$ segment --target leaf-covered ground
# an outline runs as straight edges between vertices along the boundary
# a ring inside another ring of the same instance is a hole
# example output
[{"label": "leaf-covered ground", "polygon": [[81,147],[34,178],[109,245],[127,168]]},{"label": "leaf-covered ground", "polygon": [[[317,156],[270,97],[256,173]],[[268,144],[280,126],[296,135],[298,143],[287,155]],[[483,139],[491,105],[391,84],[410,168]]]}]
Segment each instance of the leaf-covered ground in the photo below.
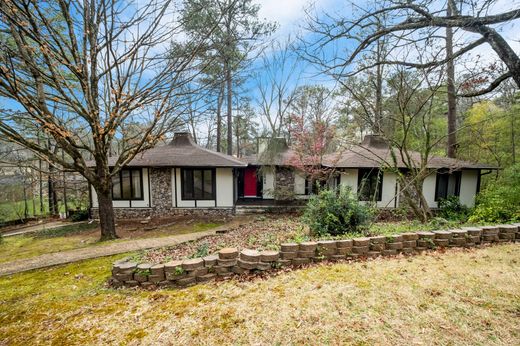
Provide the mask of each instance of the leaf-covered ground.
[{"label": "leaf-covered ground", "polygon": [[0,278],[0,345],[47,344],[85,345],[114,344],[145,345],[168,344],[182,345],[189,344],[319,344],[516,345],[520,344],[520,244],[507,244],[478,249],[453,249],[411,257],[387,258],[355,263],[320,264],[304,269],[281,273],[272,277],[243,282],[232,280],[210,283],[179,290],[146,291],[129,289],[115,290],[104,287],[113,260],[122,256],[85,261],[61,267]]},{"label": "leaf-covered ground", "polygon": [[[227,233],[210,236],[194,241],[170,247],[155,249],[139,253],[134,256],[134,260],[155,263],[164,263],[176,259],[182,259],[192,257],[200,257],[217,252],[220,248],[227,247],[247,248],[261,250],[278,250],[281,243],[286,242],[300,242],[309,240],[328,239],[335,237],[326,236],[319,238],[312,236],[308,226],[302,222],[300,217],[295,214],[276,215],[270,215],[253,217],[249,219],[244,219],[242,223],[237,223],[229,228]],[[418,222],[402,221],[404,222],[381,222],[372,224],[366,231],[359,233],[349,233],[334,238],[354,238],[362,236],[387,235],[407,232],[454,228],[463,226],[456,223],[445,224],[441,226],[436,224],[422,224]]]}]

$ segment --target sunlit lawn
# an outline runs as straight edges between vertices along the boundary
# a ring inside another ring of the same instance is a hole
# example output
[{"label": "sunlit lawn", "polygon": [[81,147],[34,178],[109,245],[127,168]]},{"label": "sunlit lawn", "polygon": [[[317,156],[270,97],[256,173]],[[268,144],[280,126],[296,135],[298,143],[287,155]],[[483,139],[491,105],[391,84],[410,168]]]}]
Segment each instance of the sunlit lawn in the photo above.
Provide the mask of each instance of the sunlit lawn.
[{"label": "sunlit lawn", "polygon": [[[108,242],[99,242],[99,232],[95,230],[96,224],[84,224],[74,224],[53,230],[46,230],[42,232],[16,236],[4,237],[0,245],[0,263],[3,263],[20,259],[28,258],[44,254],[82,248],[90,246],[101,246],[115,242],[121,242],[129,240],[129,237]],[[194,232],[202,232],[218,226],[221,224],[209,222],[205,223],[200,222],[187,225],[174,226],[144,233],[133,239],[164,236]]]},{"label": "sunlit lawn", "polygon": [[280,274],[274,277],[246,282],[231,281],[201,285],[182,290],[144,291],[106,289],[103,285],[109,274],[112,260],[121,256],[86,261],[57,268],[20,274],[0,279],[0,344],[143,344],[331,344],[516,345],[520,344],[520,265],[520,244],[508,244],[481,249],[455,250],[407,258],[383,259],[368,262],[327,264]]}]

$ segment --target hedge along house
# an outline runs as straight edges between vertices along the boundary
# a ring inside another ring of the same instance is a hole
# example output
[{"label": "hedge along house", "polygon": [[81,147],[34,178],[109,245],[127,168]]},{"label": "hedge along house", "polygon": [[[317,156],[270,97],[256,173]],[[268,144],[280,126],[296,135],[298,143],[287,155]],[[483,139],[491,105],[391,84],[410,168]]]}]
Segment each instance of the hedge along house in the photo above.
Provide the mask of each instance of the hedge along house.
[{"label": "hedge along house", "polygon": [[[231,156],[209,150],[196,144],[189,133],[181,132],[175,134],[173,140],[168,144],[147,150],[137,156],[113,178],[113,187],[112,192],[114,211],[117,218],[132,218],[161,217],[179,214],[197,213],[204,214],[232,214],[237,200],[236,178],[238,169],[247,167],[244,163]],[[98,218],[98,202],[95,190],[91,186],[91,213],[94,218]],[[110,158],[109,164],[115,164],[115,158]]]},{"label": "hedge along house", "polygon": [[[376,135],[367,135],[361,144],[349,150],[329,155],[324,159],[323,166],[335,170],[335,175],[329,181],[321,183],[330,187],[335,187],[341,184],[350,187],[360,200],[374,201],[379,208],[395,208],[401,206],[400,193],[400,187],[395,169],[406,170],[407,168],[397,154],[397,166],[390,170],[388,164],[392,162],[392,153],[388,144],[384,139]],[[244,170],[248,176],[242,181],[243,191],[255,191],[250,186],[263,186],[263,192],[256,189],[256,195],[245,193],[239,196],[244,199],[259,199],[268,200],[276,199],[276,192],[282,189],[293,191],[294,199],[304,199],[313,193],[314,187],[306,178],[304,174],[291,165],[292,158],[295,153],[288,147],[283,139],[276,139],[275,149],[262,150],[265,145],[259,144],[259,154],[242,158],[249,166]],[[443,157],[431,157],[428,162],[427,168],[430,172],[423,184],[423,193],[430,208],[437,209],[439,199],[451,196],[458,196],[462,204],[470,207],[474,205],[476,195],[480,189],[480,177],[497,167]],[[417,152],[412,152],[412,156],[417,163],[421,155]]]}]

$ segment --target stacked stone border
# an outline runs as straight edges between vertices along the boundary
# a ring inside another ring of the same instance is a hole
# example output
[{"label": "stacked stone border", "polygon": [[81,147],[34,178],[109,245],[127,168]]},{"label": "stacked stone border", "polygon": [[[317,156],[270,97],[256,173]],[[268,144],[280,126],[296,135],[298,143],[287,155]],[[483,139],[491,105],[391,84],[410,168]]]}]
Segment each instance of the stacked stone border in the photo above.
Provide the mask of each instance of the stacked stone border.
[{"label": "stacked stone border", "polygon": [[162,264],[137,263],[125,258],[114,263],[110,283],[113,287],[141,287],[145,288],[168,287],[184,287],[211,280],[239,275],[256,274],[263,271],[274,270],[289,266],[297,267],[316,262],[327,261],[353,260],[401,254],[411,255],[440,248],[461,247],[471,248],[495,243],[520,242],[520,222],[519,224],[473,227],[451,230],[443,230],[427,232],[405,233],[396,235],[367,237],[344,240],[330,240],[296,243],[284,243],[280,245],[280,251],[260,251],[248,249],[224,248],[214,255],[198,258],[174,261]]}]

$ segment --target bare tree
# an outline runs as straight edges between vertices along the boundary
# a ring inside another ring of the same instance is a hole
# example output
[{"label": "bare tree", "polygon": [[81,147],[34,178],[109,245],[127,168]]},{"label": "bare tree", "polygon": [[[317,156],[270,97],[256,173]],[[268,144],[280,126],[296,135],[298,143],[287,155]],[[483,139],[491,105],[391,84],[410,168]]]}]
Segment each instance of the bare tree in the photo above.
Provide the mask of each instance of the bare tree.
[{"label": "bare tree", "polygon": [[[446,14],[445,7],[437,0],[421,0],[419,1],[380,1],[375,7],[352,6],[361,14],[352,19],[345,16],[335,17],[328,15],[323,19],[314,16],[310,18],[308,29],[318,35],[318,39],[308,44],[306,51],[309,59],[317,61],[323,65],[330,71],[346,76],[356,74],[362,70],[349,71],[349,66],[363,57],[363,53],[378,43],[381,38],[386,37],[389,45],[394,47],[396,54],[390,56],[385,60],[365,65],[366,70],[380,64],[397,65],[414,68],[431,68],[441,66],[468,53],[481,45],[488,44],[500,59],[507,67],[507,71],[497,76],[489,82],[488,86],[465,96],[472,96],[489,92],[493,90],[504,81],[512,78],[520,88],[520,58],[507,41],[495,27],[520,18],[520,7],[496,14],[489,14],[497,0],[460,2],[458,7],[455,0],[450,0],[451,15]],[[403,58],[398,52],[409,49],[415,49],[420,45],[420,49],[429,50],[447,47],[440,42],[446,38],[439,31],[448,28],[458,29],[466,33],[470,41],[460,42],[458,50],[454,51],[452,56],[442,56],[442,49],[432,56],[432,60],[417,63],[412,55],[407,55],[408,59]],[[348,47],[329,59],[324,58],[322,53],[324,46]],[[380,18],[383,14],[389,19],[381,26]]]},{"label": "bare tree", "polygon": [[291,39],[289,37],[285,42],[273,41],[267,49],[262,53],[260,70],[256,76],[256,86],[259,95],[256,102],[259,108],[263,122],[267,122],[266,126],[273,137],[282,136],[284,131],[289,121],[289,109],[295,95],[292,91],[297,88],[299,81],[301,72],[298,68],[300,58],[292,52],[290,43]]},{"label": "bare tree", "polygon": [[[167,52],[169,45],[180,33],[176,10],[171,0],[153,0],[141,5],[121,0],[107,1],[59,0],[43,4],[37,0],[8,0],[0,2],[0,95],[12,100],[14,110],[0,109],[0,133],[8,139],[29,149],[46,160],[83,175],[96,191],[98,196],[102,240],[116,238],[112,197],[112,178],[141,151],[151,147],[178,123],[177,110],[179,106],[178,89],[191,79],[190,66],[205,37],[190,42],[189,53],[173,59]],[[65,152],[64,158],[37,141],[21,136],[15,120],[21,118],[47,135]],[[123,142],[117,156],[109,159],[112,144],[117,137]],[[126,124],[140,123],[142,131],[127,131]],[[93,168],[86,161],[89,156],[93,158]]]}]

